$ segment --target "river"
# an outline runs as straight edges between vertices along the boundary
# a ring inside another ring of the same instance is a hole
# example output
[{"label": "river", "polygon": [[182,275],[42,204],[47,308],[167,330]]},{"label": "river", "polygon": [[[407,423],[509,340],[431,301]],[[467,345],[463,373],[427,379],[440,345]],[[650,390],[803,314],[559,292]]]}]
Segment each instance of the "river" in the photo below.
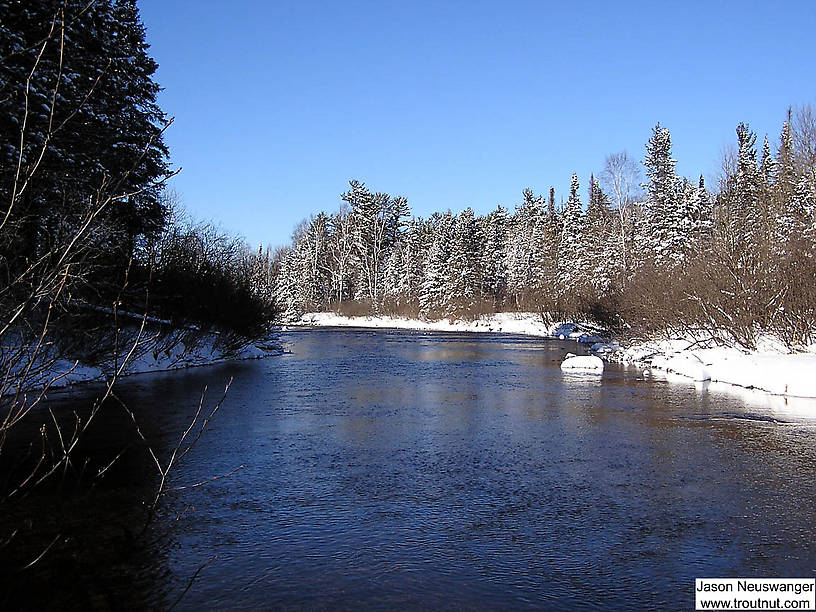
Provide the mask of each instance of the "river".
[{"label": "river", "polygon": [[[671,383],[611,364],[600,377],[562,374],[558,364],[575,343],[519,336],[345,329],[292,331],[281,336],[287,351],[282,357],[126,379],[119,390],[160,459],[168,457],[196,408],[203,386],[210,386],[203,407],[210,408],[228,379],[235,378],[224,403],[190,453],[171,471],[171,486],[190,486],[235,471],[232,475],[166,497],[145,536],[136,534],[157,475],[142,444],[134,444],[97,487],[63,496],[59,502],[44,492],[6,513],[0,524],[5,535],[18,524],[63,538],[38,565],[9,583],[10,602],[25,601],[70,608],[176,608],[439,609],[518,609],[593,610],[694,609],[694,577],[816,577],[816,422],[793,410],[769,408],[718,389]],[[89,465],[103,465],[133,438],[123,411],[107,405],[81,449]],[[88,388],[54,395],[50,401],[66,414],[94,391]],[[51,591],[32,593],[35,584],[49,584]]]}]

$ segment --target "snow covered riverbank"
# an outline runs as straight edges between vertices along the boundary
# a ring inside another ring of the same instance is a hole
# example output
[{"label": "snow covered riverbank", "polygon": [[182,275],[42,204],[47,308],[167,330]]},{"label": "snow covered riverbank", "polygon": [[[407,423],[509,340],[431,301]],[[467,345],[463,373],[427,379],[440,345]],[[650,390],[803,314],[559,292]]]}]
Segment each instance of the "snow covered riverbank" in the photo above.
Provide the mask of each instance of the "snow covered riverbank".
[{"label": "snow covered riverbank", "polygon": [[723,383],[741,388],[757,390],[780,396],[806,398],[816,398],[816,346],[811,346],[808,353],[787,353],[780,343],[768,342],[758,350],[751,352],[732,347],[710,346],[685,339],[670,339],[643,342],[632,345],[616,354],[614,360],[678,376],[693,382]]},{"label": "snow covered riverbank", "polygon": [[[275,342],[249,344],[236,350],[226,350],[215,333],[196,333],[193,337],[186,329],[176,335],[162,336],[158,342],[154,337],[140,341],[122,369],[120,376],[128,376],[205,366],[233,360],[260,359],[280,352],[280,347]],[[46,387],[50,389],[62,388],[78,384],[100,382],[110,379],[118,367],[113,363],[90,365],[66,359],[50,359],[46,350],[31,365],[29,374],[24,381],[22,390],[35,391]],[[24,356],[17,361],[19,367],[25,368],[29,366],[30,358]],[[19,351],[19,348],[7,347],[3,351]]]},{"label": "snow covered riverbank", "polygon": [[438,321],[426,321],[399,317],[383,316],[365,316],[349,317],[329,312],[305,313],[294,326],[379,328],[392,329],[405,329],[423,331],[480,332],[510,333],[537,336],[550,336],[554,327],[543,322],[541,316],[535,313],[497,313],[471,321],[442,319]]}]

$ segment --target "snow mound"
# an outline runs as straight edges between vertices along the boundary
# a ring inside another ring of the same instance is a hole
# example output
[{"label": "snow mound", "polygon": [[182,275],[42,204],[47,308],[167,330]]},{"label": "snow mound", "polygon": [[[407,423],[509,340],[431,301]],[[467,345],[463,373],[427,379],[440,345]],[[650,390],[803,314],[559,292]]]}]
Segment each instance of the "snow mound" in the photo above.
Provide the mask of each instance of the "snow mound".
[{"label": "snow mound", "polygon": [[587,372],[594,372],[601,373],[604,368],[604,364],[603,360],[596,356],[576,356],[570,353],[568,353],[565,359],[561,364],[561,369],[567,371],[571,371],[575,370]]}]

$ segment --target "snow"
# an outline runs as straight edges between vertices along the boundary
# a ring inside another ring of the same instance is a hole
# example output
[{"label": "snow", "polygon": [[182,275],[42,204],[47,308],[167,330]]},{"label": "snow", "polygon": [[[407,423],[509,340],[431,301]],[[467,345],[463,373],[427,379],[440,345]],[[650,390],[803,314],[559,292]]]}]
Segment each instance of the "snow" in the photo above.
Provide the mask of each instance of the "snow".
[{"label": "snow", "polygon": [[[205,366],[227,361],[265,358],[279,350],[275,343],[249,344],[236,351],[227,351],[221,348],[217,333],[198,333],[192,337],[187,329],[183,335],[162,337],[158,341],[152,337],[142,340],[122,371],[120,376],[127,376]],[[23,386],[25,390],[36,390],[46,386],[51,389],[62,388],[82,383],[101,382],[109,379],[116,371],[118,365],[112,362],[92,366],[64,359],[51,359],[45,351],[40,351],[28,377]],[[16,362],[16,368],[28,367],[28,359],[24,357]],[[4,352],[8,354],[16,349],[7,346]]]},{"label": "snow", "polygon": [[585,372],[601,373],[604,368],[604,364],[603,360],[596,356],[577,356],[568,352],[565,359],[561,364],[561,369],[565,371],[574,370]]},{"label": "snow", "polygon": [[555,326],[543,322],[541,316],[535,313],[498,313],[470,321],[444,319],[437,321],[427,321],[409,318],[385,316],[365,316],[349,317],[329,312],[303,314],[296,326],[336,327],[348,327],[402,329],[425,331],[474,332],[485,332],[506,333],[537,336],[550,336]]},{"label": "snow", "polygon": [[621,352],[619,359],[624,362],[679,376],[692,381],[721,383],[787,397],[816,398],[816,352],[810,347],[807,353],[788,353],[781,342],[769,337],[760,342],[758,350],[748,351],[734,347],[710,346],[691,339],[675,339],[638,343]]}]

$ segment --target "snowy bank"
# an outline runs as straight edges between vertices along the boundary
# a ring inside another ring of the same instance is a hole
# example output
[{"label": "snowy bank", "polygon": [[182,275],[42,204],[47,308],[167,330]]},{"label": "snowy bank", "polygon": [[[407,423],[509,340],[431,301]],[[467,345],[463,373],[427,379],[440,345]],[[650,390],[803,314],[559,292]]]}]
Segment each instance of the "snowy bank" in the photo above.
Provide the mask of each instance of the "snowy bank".
[{"label": "snowy bank", "polygon": [[816,350],[805,353],[786,353],[779,343],[768,342],[758,350],[750,352],[731,347],[709,346],[687,339],[673,339],[638,343],[618,353],[617,357],[620,361],[683,377],[696,382],[717,382],[744,388],[763,391],[774,395],[807,398],[816,398]]},{"label": "snowy bank", "polygon": [[438,321],[424,321],[419,319],[385,316],[361,316],[349,317],[329,312],[305,313],[294,326],[337,327],[346,327],[402,329],[425,331],[472,332],[489,332],[518,334],[536,336],[550,336],[556,326],[543,323],[541,316],[535,313],[499,313],[488,315],[472,321],[443,319]]},{"label": "snowy bank", "polygon": [[120,377],[156,372],[176,370],[209,365],[235,360],[259,359],[281,352],[280,347],[273,341],[251,343],[237,349],[226,349],[217,333],[191,332],[185,329],[159,336],[147,334],[138,339],[134,331],[123,334],[122,345],[127,347],[126,352],[136,345],[122,368],[121,361],[90,365],[62,358],[51,358],[47,350],[37,351],[34,360],[18,347],[4,347],[0,350],[6,354],[16,353],[21,356],[7,360],[15,363],[17,368],[30,369],[23,386],[26,391],[48,388],[62,388],[76,384],[107,381],[121,368]]}]

